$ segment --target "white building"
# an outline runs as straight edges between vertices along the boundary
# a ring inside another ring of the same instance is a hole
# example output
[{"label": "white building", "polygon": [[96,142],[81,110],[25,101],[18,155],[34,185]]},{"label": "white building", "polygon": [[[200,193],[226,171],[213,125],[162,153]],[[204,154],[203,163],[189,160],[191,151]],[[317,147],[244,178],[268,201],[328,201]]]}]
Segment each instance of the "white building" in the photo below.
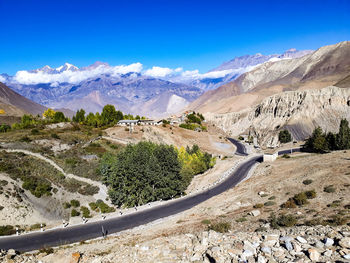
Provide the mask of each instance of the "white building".
[{"label": "white building", "polygon": [[263,155],[263,162],[272,162],[276,160],[278,156],[278,152],[268,152],[270,151],[266,152]]}]

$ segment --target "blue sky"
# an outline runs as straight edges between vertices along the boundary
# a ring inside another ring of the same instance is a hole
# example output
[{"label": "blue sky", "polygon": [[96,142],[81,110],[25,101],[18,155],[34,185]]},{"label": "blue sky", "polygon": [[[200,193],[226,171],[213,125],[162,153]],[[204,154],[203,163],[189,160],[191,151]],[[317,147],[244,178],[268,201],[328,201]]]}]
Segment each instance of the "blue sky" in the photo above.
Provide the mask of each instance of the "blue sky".
[{"label": "blue sky", "polygon": [[259,52],[265,54],[280,53],[289,48],[312,49],[350,39],[350,0],[314,1],[223,1],[219,0],[211,1],[199,0],[149,1],[75,0],[0,0],[1,23],[0,58],[0,73],[14,74],[17,70],[32,69],[48,65],[56,67],[67,61],[79,67],[89,65],[96,61],[105,61],[112,65],[127,64],[139,62],[146,68],[157,66],[174,68],[181,67],[187,70],[199,69],[203,73],[234,57],[246,54],[254,54]]}]

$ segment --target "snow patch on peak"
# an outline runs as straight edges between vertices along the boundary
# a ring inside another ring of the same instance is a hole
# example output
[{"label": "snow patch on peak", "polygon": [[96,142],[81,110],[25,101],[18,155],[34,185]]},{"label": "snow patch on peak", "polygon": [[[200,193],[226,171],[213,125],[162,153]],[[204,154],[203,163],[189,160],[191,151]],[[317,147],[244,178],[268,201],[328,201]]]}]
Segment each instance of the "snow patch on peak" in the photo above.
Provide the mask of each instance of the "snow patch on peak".
[{"label": "snow patch on peak", "polygon": [[178,96],[174,94],[173,93],[169,99],[166,111],[170,114],[172,113],[176,113],[178,112],[187,106],[189,103],[187,100],[182,97]]}]

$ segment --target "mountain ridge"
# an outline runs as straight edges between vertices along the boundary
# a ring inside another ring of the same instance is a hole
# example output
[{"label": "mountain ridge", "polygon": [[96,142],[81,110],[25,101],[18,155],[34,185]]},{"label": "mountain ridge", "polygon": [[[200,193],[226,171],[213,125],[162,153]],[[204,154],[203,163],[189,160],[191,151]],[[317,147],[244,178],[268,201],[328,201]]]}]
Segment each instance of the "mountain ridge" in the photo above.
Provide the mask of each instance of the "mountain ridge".
[{"label": "mountain ridge", "polygon": [[[312,53],[299,58],[289,59],[272,62],[265,62],[252,70],[241,75],[235,80],[209,92],[203,94],[188,107],[201,111],[207,112],[218,111],[215,104],[222,103],[222,108],[226,108],[229,111],[227,104],[230,97],[233,102],[236,96],[247,97],[242,94],[251,94],[252,96],[264,98],[264,93],[270,95],[289,90],[316,88],[322,88],[336,83],[341,79],[348,75],[350,68],[350,41],[345,41],[337,44],[322,47]],[[246,106],[251,106],[251,103]],[[253,101],[257,103],[260,101]]]}]

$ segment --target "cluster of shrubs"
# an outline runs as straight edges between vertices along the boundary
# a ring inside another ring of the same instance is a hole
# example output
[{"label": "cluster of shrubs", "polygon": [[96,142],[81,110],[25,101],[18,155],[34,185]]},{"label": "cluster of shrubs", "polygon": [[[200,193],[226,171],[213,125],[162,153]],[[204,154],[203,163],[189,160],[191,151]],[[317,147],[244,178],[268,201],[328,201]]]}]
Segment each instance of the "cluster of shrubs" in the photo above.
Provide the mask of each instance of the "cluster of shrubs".
[{"label": "cluster of shrubs", "polygon": [[16,232],[16,231],[13,226],[9,225],[4,225],[6,226],[0,226],[0,236],[9,235],[15,234]]},{"label": "cluster of shrubs", "polygon": [[302,192],[295,195],[291,198],[289,198],[286,202],[281,205],[282,208],[295,208],[298,206],[304,206],[302,205],[308,204],[308,199],[312,199],[316,197],[317,194],[316,194],[315,190],[310,190],[308,191]]},{"label": "cluster of shrubs", "polygon": [[317,217],[310,220],[307,220],[303,223],[308,226],[327,225],[336,226],[343,225],[347,224],[350,220],[350,218],[345,216],[339,215],[341,214],[335,214],[337,215],[333,215],[329,218],[325,218],[327,219]]},{"label": "cluster of shrubs", "polygon": [[186,117],[185,123],[180,124],[179,127],[186,129],[193,130],[203,131],[207,131],[207,127],[202,125],[202,121],[204,121],[204,117],[202,114],[193,112]]},{"label": "cluster of shrubs", "polygon": [[91,209],[92,210],[97,212],[106,213],[110,213],[115,212],[115,208],[109,206],[101,200],[100,199],[95,202],[88,203]]},{"label": "cluster of shrubs", "polygon": [[3,133],[9,131],[11,128],[12,127],[6,124],[1,124],[0,127],[0,132]]},{"label": "cluster of shrubs", "polygon": [[270,224],[270,226],[274,228],[285,227],[291,227],[297,224],[298,220],[297,219],[294,215],[288,214],[284,214],[280,215],[277,217],[272,213],[269,218]]},{"label": "cluster of shrubs", "polygon": [[30,191],[35,197],[39,198],[43,196],[44,195],[52,195],[51,191],[52,189],[51,183],[47,180],[42,178],[30,177],[22,176],[21,178],[23,182],[22,187],[22,188]]},{"label": "cluster of shrubs", "polygon": [[[66,209],[68,209],[72,207],[74,208],[71,211],[71,216],[73,217],[80,216],[82,213],[82,216],[86,218],[91,218],[90,211],[87,207],[83,206],[82,206],[80,207],[80,203],[78,200],[72,199],[69,203],[67,202],[64,203],[63,206]],[[79,206],[80,208],[80,209],[80,213],[77,209]]]},{"label": "cluster of shrubs", "polygon": [[231,228],[231,224],[228,222],[219,222],[217,223],[209,224],[208,226],[208,230],[212,230],[216,232],[224,233],[228,232]]}]

